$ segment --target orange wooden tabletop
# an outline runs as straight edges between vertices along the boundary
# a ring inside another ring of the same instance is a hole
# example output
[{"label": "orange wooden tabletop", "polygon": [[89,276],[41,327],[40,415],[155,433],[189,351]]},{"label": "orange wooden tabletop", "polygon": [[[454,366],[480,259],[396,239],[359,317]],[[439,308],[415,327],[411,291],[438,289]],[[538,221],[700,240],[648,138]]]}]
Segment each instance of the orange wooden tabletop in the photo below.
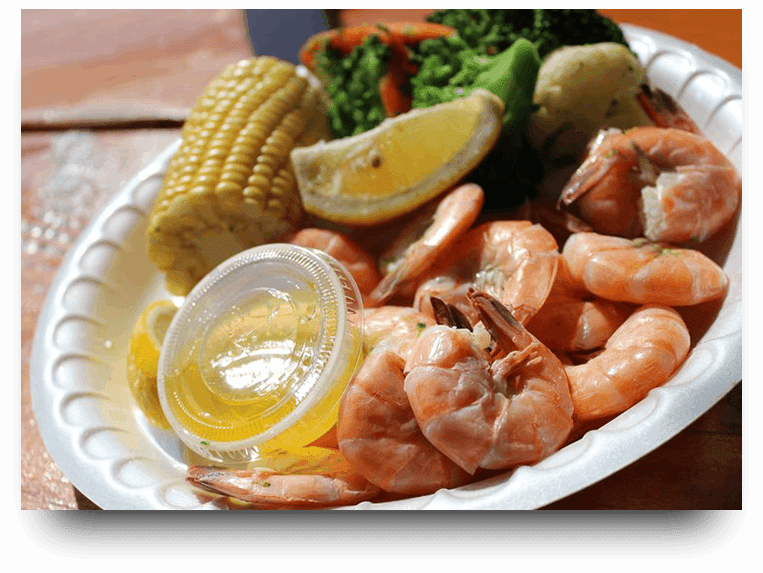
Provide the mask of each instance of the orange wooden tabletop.
[{"label": "orange wooden tabletop", "polygon": [[[30,355],[35,326],[49,288],[64,257],[82,229],[126,182],[179,135],[182,118],[207,83],[225,64],[250,55],[250,46],[240,10],[21,10],[21,123],[28,128],[64,119],[72,129],[57,131],[21,131],[21,509],[98,509],[68,482],[47,452],[34,422],[29,391]],[[653,452],[606,479],[544,509],[741,509],[742,505],[742,387],[741,383],[693,424]],[[742,10],[601,10],[615,21],[637,25],[673,35],[742,68]],[[390,20],[421,20],[429,10],[338,10],[337,19],[344,24]]]}]

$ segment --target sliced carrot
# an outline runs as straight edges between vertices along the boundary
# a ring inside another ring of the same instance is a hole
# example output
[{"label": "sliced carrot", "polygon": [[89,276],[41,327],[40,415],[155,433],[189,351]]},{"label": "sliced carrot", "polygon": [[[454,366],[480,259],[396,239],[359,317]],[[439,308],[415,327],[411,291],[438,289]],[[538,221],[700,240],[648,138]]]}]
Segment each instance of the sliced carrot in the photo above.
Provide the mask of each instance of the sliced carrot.
[{"label": "sliced carrot", "polygon": [[412,106],[412,98],[404,94],[401,88],[402,84],[398,75],[390,72],[380,80],[379,89],[380,98],[387,117],[393,117],[410,110]]},{"label": "sliced carrot", "polygon": [[371,35],[377,35],[382,42],[390,46],[392,54],[387,73],[380,82],[379,93],[386,115],[392,117],[411,109],[411,97],[403,93],[402,88],[407,81],[408,75],[414,72],[414,66],[409,60],[406,46],[415,45],[424,40],[456,34],[456,29],[439,24],[424,22],[386,22],[377,24],[365,24],[332,30],[311,36],[300,51],[299,58],[304,65],[313,71],[316,53],[329,47],[346,55],[359,46]]},{"label": "sliced carrot", "polygon": [[426,22],[386,22],[375,24],[365,24],[331,30],[311,36],[300,51],[299,57],[301,62],[312,71],[316,54],[328,46],[346,55],[359,46],[371,35],[378,35],[382,42],[388,44],[395,43],[403,45],[415,45],[424,40],[450,35],[456,33],[455,29],[444,25]]}]

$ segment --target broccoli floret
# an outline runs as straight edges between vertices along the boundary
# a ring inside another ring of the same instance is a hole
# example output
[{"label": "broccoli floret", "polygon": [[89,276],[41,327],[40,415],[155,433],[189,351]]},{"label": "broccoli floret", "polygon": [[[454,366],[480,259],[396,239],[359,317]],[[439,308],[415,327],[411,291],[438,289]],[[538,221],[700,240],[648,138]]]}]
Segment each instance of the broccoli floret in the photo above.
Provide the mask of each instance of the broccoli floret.
[{"label": "broccoli floret", "polygon": [[584,45],[605,42],[613,42],[628,46],[627,42],[621,29],[617,24],[592,9],[537,9],[534,29],[537,36],[534,41],[543,57],[559,47],[571,45]]},{"label": "broccoli floret", "polygon": [[357,134],[371,129],[381,123],[386,116],[378,88],[380,80],[386,73],[391,54],[390,49],[375,35],[371,35],[363,43],[346,56],[329,47],[318,55],[317,64],[325,76],[331,79],[326,88],[331,101],[327,112],[331,131],[334,138],[340,138]]},{"label": "broccoli floret", "polygon": [[501,98],[505,106],[504,125],[510,127],[525,120],[531,111],[534,89],[540,64],[540,60],[534,45],[526,39],[519,39],[509,48],[495,56],[488,56],[468,47],[458,36],[423,41],[421,52],[414,60],[420,63],[419,71],[411,80],[413,91],[412,107],[423,108],[465,97],[478,88],[490,91]]},{"label": "broccoli floret", "polygon": [[503,211],[522,202],[525,196],[532,195],[542,174],[540,163],[530,151],[526,136],[528,119],[533,109],[533,96],[541,60],[533,43],[523,38],[518,39],[509,48],[494,56],[487,56],[478,49],[471,48],[458,36],[423,41],[414,60],[420,64],[419,73],[410,80],[413,90],[413,107],[427,107],[467,96],[477,88],[485,89],[499,96],[504,102],[505,110],[501,135],[495,147],[467,179],[483,186],[486,195],[485,212]]},{"label": "broccoli floret", "polygon": [[527,9],[497,10],[493,9],[449,9],[435,12],[428,17],[428,21],[449,26],[457,30],[459,35],[470,48],[489,55],[503,51],[521,37],[529,38],[529,32],[535,26],[535,11]]},{"label": "broccoli floret", "polygon": [[604,42],[613,42],[628,45],[619,26],[593,9],[516,9],[510,10],[488,9],[449,9],[435,12],[428,17],[428,21],[444,24],[453,27],[469,46],[488,54],[500,52],[515,42],[520,37],[528,39],[535,44],[542,59],[555,49],[565,45],[580,45]]}]

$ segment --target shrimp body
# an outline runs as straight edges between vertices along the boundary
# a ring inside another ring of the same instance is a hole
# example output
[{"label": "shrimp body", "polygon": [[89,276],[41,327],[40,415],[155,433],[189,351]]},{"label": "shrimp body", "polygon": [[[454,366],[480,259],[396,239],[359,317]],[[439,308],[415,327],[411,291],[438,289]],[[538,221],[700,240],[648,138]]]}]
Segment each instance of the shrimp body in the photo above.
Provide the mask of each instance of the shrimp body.
[{"label": "shrimp body", "polygon": [[572,404],[564,367],[557,357],[521,326],[498,300],[484,293],[472,293],[470,298],[505,356],[495,361],[469,330],[439,325],[429,328],[419,337],[406,364],[405,391],[422,432],[436,447],[470,474],[478,468],[504,469],[541,460],[561,446],[572,428]]},{"label": "shrimp body", "polygon": [[365,309],[363,330],[364,334],[364,351],[367,355],[373,349],[379,347],[394,351],[405,359],[409,355],[411,347],[417,338],[426,328],[435,324],[434,318],[419,312],[412,308],[392,305],[386,305],[379,307]]},{"label": "shrimp body", "polygon": [[466,183],[449,192],[441,201],[430,204],[402,230],[380,257],[380,266],[383,278],[365,300],[367,306],[376,306],[384,303],[396,294],[415,291],[416,281],[432,266],[439,255],[449,250],[472,225],[479,215],[484,202],[484,193],[481,187],[472,183]]},{"label": "shrimp body", "polygon": [[430,300],[433,296],[455,306],[468,317],[474,325],[479,319],[479,314],[467,298],[468,289],[475,288],[485,292],[500,300],[520,323],[525,324],[541,308],[549,293],[555,276],[559,256],[557,243],[551,234],[541,226],[527,221],[496,221],[483,224],[471,230],[447,256],[432,277],[422,283],[416,292],[414,306],[427,314],[434,315]]},{"label": "shrimp body", "polygon": [[572,352],[587,351],[602,347],[612,334],[625,320],[631,311],[631,307],[623,303],[616,303],[591,294],[586,288],[572,277],[565,258],[560,257],[558,271],[550,293],[546,301],[537,314],[530,320],[527,327],[540,341],[551,349]]},{"label": "shrimp body", "polygon": [[375,259],[354,241],[344,234],[331,230],[316,228],[305,228],[297,232],[286,240],[290,243],[319,250],[331,256],[344,265],[355,281],[359,290],[364,297],[374,289],[380,280],[380,276],[376,266]]},{"label": "shrimp body", "polygon": [[562,255],[574,279],[580,281],[592,293],[608,300],[642,304],[656,303],[671,306],[692,305],[722,297],[728,288],[729,280],[722,268],[699,251],[674,247],[665,243],[655,243],[642,238],[632,240],[620,237],[601,235],[594,233],[578,233],[571,236],[565,244]]},{"label": "shrimp body", "polygon": [[566,366],[574,407],[574,417],[578,422],[621,413],[645,397],[650,390],[665,383],[683,362],[690,348],[690,337],[687,327],[679,314],[671,308],[657,305],[647,305],[636,310],[608,340],[603,351],[584,364]]},{"label": "shrimp body", "polygon": [[377,348],[372,351],[348,386],[340,406],[337,436],[341,453],[361,475],[385,491],[413,495],[423,495],[445,488],[457,487],[466,483],[470,476],[431,444],[423,435],[414,415],[404,389],[404,358],[389,349]]},{"label": "shrimp body", "polygon": [[469,476],[433,446],[423,435],[414,416],[403,386],[404,380],[403,368],[414,344],[422,332],[435,324],[434,319],[411,308],[387,305],[366,310],[364,324],[364,348],[366,358],[344,392],[340,405],[337,426],[338,447],[343,455],[361,475],[385,491],[413,495],[431,493],[443,487],[456,487],[465,483]]},{"label": "shrimp body", "polygon": [[275,469],[264,467],[255,467],[247,469],[230,469],[196,465],[189,466],[185,478],[190,484],[210,492],[235,498],[264,509],[338,506],[349,505],[372,499],[380,493],[380,489],[358,474],[337,451],[312,447],[303,449],[290,456],[302,470],[286,467]]},{"label": "shrimp body", "polygon": [[705,137],[682,129],[651,127],[638,127],[625,132],[610,130],[599,132],[588,156],[562,191],[560,201],[567,205],[573,204],[580,216],[599,232],[632,238],[643,235],[654,241],[684,242],[690,240],[703,241],[730,222],[741,203],[741,180],[733,164]]}]

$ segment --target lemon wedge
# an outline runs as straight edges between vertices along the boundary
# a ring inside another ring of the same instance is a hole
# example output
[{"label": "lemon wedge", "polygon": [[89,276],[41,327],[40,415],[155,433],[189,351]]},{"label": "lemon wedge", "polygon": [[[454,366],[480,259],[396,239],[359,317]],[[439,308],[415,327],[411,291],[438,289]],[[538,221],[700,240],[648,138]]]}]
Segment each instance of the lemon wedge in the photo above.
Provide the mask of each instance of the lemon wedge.
[{"label": "lemon wedge", "polygon": [[414,110],[386,120],[374,129],[357,135],[292,150],[291,156],[304,209],[329,221],[352,225],[371,225],[386,221],[411,211],[455,184],[477,165],[493,147],[501,131],[504,106],[499,97],[480,88],[464,98],[426,108]]},{"label": "lemon wedge", "polygon": [[177,310],[176,306],[169,300],[158,300],[150,304],[144,309],[136,323],[131,334],[128,347],[127,368],[127,376],[130,390],[140,409],[152,423],[167,430],[170,426],[161,408],[157,386],[157,377],[160,349],[168,327]]}]

